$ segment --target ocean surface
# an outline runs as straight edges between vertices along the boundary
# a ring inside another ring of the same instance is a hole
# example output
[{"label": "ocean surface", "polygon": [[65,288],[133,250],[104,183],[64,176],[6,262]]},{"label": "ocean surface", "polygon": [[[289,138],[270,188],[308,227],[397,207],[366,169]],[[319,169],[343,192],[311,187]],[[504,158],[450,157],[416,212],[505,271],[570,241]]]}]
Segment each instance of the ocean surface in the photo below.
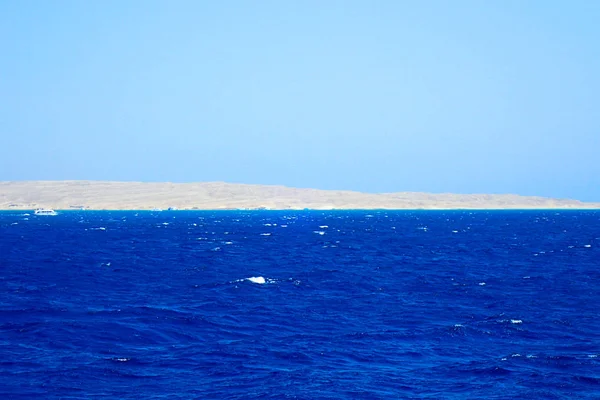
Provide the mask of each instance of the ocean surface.
[{"label": "ocean surface", "polygon": [[121,212],[65,211],[54,217],[0,211],[0,399],[570,399],[600,399],[600,211],[335,211]]}]

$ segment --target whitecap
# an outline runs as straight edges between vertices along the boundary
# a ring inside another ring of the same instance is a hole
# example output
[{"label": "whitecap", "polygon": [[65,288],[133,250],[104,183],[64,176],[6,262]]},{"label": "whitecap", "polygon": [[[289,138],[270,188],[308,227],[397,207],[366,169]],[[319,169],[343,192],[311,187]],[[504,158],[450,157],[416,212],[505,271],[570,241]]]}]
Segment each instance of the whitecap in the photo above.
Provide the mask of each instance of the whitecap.
[{"label": "whitecap", "polygon": [[478,285],[481,286],[485,286],[486,284],[486,282],[479,282]]},{"label": "whitecap", "polygon": [[130,358],[117,358],[116,360],[120,362],[125,362],[130,361]]},{"label": "whitecap", "polygon": [[284,224],[279,226],[282,228],[286,228],[289,226]]},{"label": "whitecap", "polygon": [[519,319],[511,319],[511,323],[514,324],[522,324],[523,321]]},{"label": "whitecap", "polygon": [[91,228],[91,230],[97,230],[104,231],[107,229],[104,227],[99,227],[97,228]]},{"label": "whitecap", "polygon": [[229,245],[233,244],[233,242],[229,241],[228,242],[224,242],[224,244]]},{"label": "whitecap", "polygon": [[511,357],[520,357],[522,356],[518,353],[514,353],[516,354],[512,354]]},{"label": "whitecap", "polygon": [[586,248],[590,248],[592,246],[589,244],[583,246]]},{"label": "whitecap", "polygon": [[262,233],[259,235],[264,236],[269,236],[272,234],[270,233]]},{"label": "whitecap", "polygon": [[261,276],[257,277],[251,277],[247,278],[247,280],[253,283],[260,284],[265,284],[266,282],[265,278]]},{"label": "whitecap", "polygon": [[319,228],[324,229],[328,228],[328,226],[326,225],[322,225],[320,226],[319,227]]},{"label": "whitecap", "polygon": [[521,279],[531,279],[531,276],[525,276]]},{"label": "whitecap", "polygon": [[10,224],[12,225],[18,225],[18,222],[14,222],[12,223]]},{"label": "whitecap", "polygon": [[460,231],[456,230],[453,230],[452,233],[457,233]]},{"label": "whitecap", "polygon": [[313,232],[320,235],[324,235],[326,233],[323,231],[315,231]]}]

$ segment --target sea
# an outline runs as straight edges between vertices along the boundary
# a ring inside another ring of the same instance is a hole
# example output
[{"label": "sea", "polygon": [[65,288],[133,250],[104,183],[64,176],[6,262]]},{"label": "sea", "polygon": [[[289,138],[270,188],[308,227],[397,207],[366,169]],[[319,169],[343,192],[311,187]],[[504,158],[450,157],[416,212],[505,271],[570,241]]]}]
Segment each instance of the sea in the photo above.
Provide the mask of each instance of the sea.
[{"label": "sea", "polygon": [[40,216],[21,211],[0,211],[0,399],[600,399],[600,211],[563,210],[503,211],[266,211],[62,211],[56,216]]}]

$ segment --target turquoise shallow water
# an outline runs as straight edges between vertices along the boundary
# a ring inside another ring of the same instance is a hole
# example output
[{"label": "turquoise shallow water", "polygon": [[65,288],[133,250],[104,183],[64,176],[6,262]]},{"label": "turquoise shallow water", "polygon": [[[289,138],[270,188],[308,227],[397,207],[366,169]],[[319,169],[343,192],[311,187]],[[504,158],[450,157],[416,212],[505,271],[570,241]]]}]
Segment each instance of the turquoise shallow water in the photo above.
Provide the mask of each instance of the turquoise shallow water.
[{"label": "turquoise shallow water", "polygon": [[57,217],[38,217],[17,212],[0,212],[0,397],[4,399],[58,398],[185,399],[291,399],[488,398],[591,399],[600,398],[600,211],[486,211],[184,212],[84,212],[62,212]]}]

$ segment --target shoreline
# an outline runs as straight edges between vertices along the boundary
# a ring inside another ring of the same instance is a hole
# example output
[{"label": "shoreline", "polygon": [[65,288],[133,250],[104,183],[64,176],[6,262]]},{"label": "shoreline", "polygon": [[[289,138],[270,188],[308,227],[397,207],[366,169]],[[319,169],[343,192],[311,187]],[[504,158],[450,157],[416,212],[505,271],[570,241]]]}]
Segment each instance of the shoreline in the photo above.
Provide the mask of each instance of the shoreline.
[{"label": "shoreline", "polygon": [[[520,208],[493,208],[488,208],[314,208],[294,209],[290,208],[274,209],[230,209],[226,208],[186,209],[169,210],[135,209],[106,208],[70,209],[52,208],[57,212],[79,213],[86,212],[133,212],[156,213],[202,212],[311,212],[328,211],[332,212],[361,211],[369,211],[374,212],[383,211],[388,212],[443,211],[600,211],[600,207],[586,207],[582,208],[570,207],[542,207]],[[34,208],[0,208],[0,212],[7,212],[16,211],[21,212],[34,211]]]},{"label": "shoreline", "polygon": [[557,210],[574,209],[600,209],[600,202],[584,202],[576,200],[506,194],[465,194],[410,192],[380,193],[366,193],[353,191],[309,189],[270,185],[235,184],[220,182],[179,183],[87,181],[0,181],[0,210],[33,210],[37,208],[52,208],[58,210],[132,210],[173,209],[190,211],[213,210],[353,210],[509,210],[532,209]]}]

